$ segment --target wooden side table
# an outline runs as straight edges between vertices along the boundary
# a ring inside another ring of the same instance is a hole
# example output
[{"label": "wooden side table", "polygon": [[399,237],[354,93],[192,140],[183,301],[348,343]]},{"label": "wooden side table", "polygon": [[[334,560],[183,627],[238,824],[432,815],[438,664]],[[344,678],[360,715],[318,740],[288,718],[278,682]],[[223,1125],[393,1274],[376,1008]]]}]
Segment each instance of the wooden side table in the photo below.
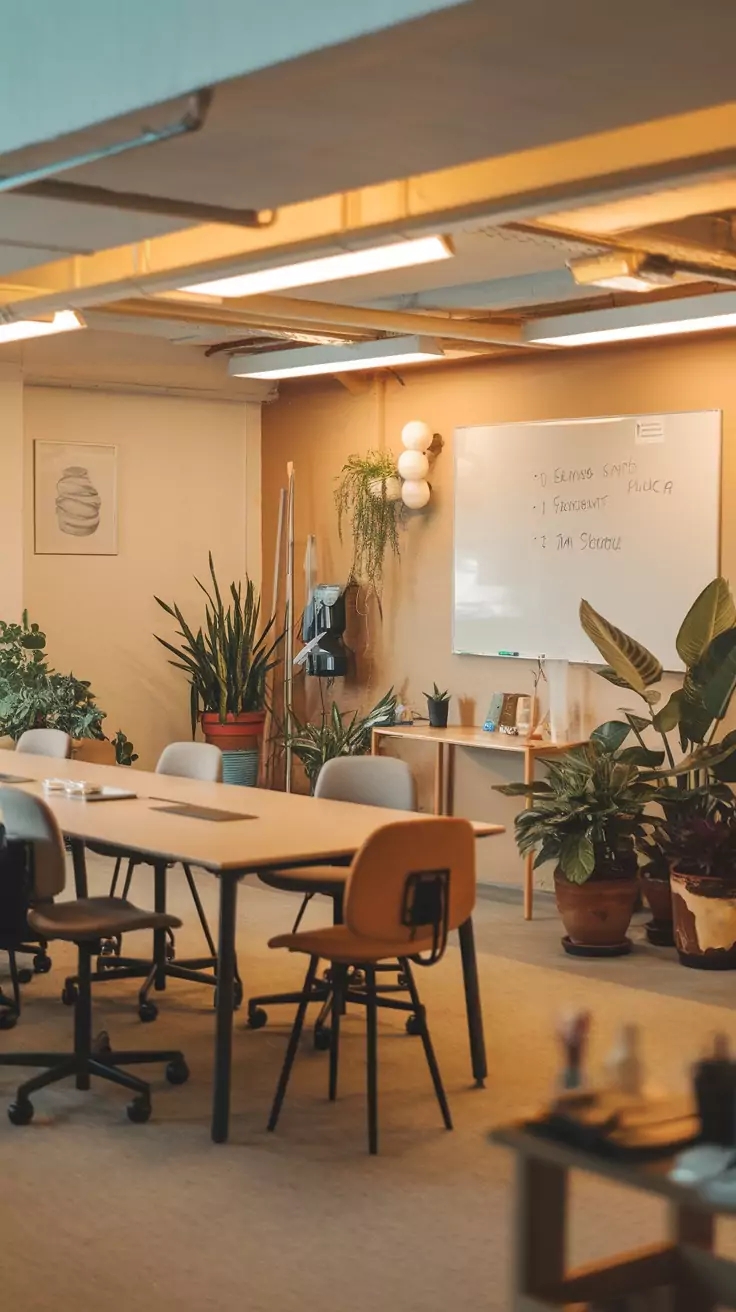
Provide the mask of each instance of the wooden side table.
[{"label": "wooden side table", "polygon": [[[704,1202],[694,1190],[669,1180],[670,1160],[628,1162],[604,1157],[534,1134],[519,1125],[494,1130],[491,1139],[516,1153],[516,1185],[511,1312],[609,1312],[660,1312],[716,1312],[717,1307],[736,1308],[736,1263],[714,1253],[715,1216],[733,1214],[734,1210]],[[568,1271],[566,1263],[568,1173],[575,1168],[666,1199],[669,1206],[669,1240]]]},{"label": "wooden side table", "polygon": [[[454,815],[454,789],[455,751],[457,747],[498,751],[520,755],[523,759],[523,778],[526,785],[534,782],[536,761],[541,757],[550,757],[564,753],[580,742],[555,743],[537,739],[528,740],[518,736],[486,731],[476,727],[455,726],[439,729],[421,725],[374,727],[372,734],[372,754],[379,754],[380,737],[388,737],[433,743],[435,750],[434,801],[434,815]],[[524,918],[530,920],[533,914],[533,853],[524,859]],[[531,807],[532,798],[526,800],[527,808]]]}]

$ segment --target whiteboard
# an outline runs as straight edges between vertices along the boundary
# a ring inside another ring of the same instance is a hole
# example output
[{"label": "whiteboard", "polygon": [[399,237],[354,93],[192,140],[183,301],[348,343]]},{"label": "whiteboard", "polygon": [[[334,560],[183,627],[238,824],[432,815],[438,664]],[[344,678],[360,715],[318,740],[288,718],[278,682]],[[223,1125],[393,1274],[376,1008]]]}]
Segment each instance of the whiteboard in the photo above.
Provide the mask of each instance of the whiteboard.
[{"label": "whiteboard", "polygon": [[466,654],[540,656],[599,663],[601,658],[582,630],[577,614],[584,596],[598,612],[651,649],[669,671],[683,669],[675,649],[675,636],[690,603],[719,571],[721,411],[700,412],[465,427],[455,431],[455,523],[453,651]]}]

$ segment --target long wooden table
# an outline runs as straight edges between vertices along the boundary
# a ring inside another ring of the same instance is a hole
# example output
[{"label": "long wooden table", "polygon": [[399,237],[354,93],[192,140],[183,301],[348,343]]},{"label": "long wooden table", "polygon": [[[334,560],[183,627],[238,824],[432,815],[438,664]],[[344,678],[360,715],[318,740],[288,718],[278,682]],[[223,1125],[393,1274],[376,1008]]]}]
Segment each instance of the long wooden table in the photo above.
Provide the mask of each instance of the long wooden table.
[{"label": "long wooden table", "polygon": [[[216,783],[205,783],[116,766],[103,766],[1,750],[0,755],[0,786],[15,786],[45,797],[64,833],[71,839],[77,896],[87,896],[84,843],[102,843],[124,852],[143,855],[160,873],[170,861],[200,866],[218,877],[220,888],[216,1025],[213,1082],[212,1137],[217,1143],[227,1140],[229,1123],[237,894],[238,882],[244,875],[272,868],[295,867],[350,858],[377,828],[392,821],[422,818],[419,814]],[[472,921],[459,928],[473,1075],[481,1084],[487,1073]],[[136,798],[96,802],[43,791],[42,780],[56,777],[71,778],[135,791]],[[173,802],[238,814],[239,819],[221,820],[195,817],[162,809]],[[502,825],[476,824],[478,837],[504,832]],[[32,782],[11,785],[2,776],[22,776]]]}]

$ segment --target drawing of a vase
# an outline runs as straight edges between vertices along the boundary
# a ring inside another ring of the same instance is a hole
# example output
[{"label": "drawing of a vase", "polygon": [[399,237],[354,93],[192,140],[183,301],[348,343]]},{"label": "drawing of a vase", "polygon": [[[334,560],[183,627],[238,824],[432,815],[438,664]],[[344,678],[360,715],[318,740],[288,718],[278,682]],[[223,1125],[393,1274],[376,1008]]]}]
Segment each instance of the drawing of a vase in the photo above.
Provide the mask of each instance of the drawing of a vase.
[{"label": "drawing of a vase", "polygon": [[66,468],[57,483],[56,512],[60,530],[67,534],[75,536],[90,536],[97,531],[100,521],[101,497],[90,480],[87,468],[77,466],[71,466]]}]

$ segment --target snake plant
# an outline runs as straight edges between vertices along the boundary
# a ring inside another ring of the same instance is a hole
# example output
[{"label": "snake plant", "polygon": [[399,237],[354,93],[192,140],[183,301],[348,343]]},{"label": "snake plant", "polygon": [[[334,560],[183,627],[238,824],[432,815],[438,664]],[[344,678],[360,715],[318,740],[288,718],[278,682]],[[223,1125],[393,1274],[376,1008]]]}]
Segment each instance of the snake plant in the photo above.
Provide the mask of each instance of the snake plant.
[{"label": "snake plant", "polygon": [[394,724],[397,700],[392,687],[363,718],[356,711],[348,720],[346,712],[341,712],[334,700],[329,712],[323,709],[320,723],[302,723],[292,711],[292,731],[284,736],[295,756],[301,761],[312,790],[322,767],[329,760],[341,756],[364,755],[370,750],[372,729],[379,725]]},{"label": "snake plant", "polygon": [[180,625],[176,635],[184,640],[179,647],[155,634],[156,640],[175,657],[168,663],[187,674],[190,682],[191,733],[195,732],[200,712],[216,712],[223,724],[229,714],[262,711],[266,704],[266,681],[268,673],[278,662],[275,656],[283,635],[273,637],[274,617],[260,628],[260,598],[253,582],[246,577],[245,593],[240,583],[230,585],[228,606],[224,604],[210,552],[209,567],[212,584],[212,593],[194,576],[206,599],[204,624],[195,631],[186,621],[177,604],[170,605],[156,596],[155,601]]}]

